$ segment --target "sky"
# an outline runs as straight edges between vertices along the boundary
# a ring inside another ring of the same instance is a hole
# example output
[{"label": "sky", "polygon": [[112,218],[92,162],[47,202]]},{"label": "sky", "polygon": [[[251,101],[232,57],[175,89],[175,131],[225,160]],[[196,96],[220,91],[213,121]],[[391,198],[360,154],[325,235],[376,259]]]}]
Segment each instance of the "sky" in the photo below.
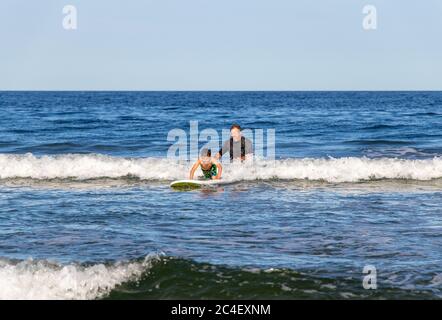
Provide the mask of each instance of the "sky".
[{"label": "sky", "polygon": [[[442,1],[438,0],[227,0],[133,0],[127,1],[105,0],[0,0],[0,90],[442,90]],[[78,25],[76,30],[64,30],[62,23],[64,16],[62,10],[65,5],[73,5],[77,8]],[[365,5],[374,5],[377,10],[377,30],[363,30],[362,23],[364,18],[363,9]]]}]

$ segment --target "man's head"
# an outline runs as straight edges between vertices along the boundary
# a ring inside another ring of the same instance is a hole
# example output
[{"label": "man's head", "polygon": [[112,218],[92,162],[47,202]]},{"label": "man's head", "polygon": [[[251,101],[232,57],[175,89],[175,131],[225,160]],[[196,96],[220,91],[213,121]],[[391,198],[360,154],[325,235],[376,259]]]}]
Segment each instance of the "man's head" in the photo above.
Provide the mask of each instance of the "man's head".
[{"label": "man's head", "polygon": [[239,124],[233,124],[230,129],[230,134],[234,141],[239,141],[241,138],[241,128]]},{"label": "man's head", "polygon": [[200,158],[201,162],[206,164],[210,162],[211,162],[211,149],[203,148],[200,153]]}]

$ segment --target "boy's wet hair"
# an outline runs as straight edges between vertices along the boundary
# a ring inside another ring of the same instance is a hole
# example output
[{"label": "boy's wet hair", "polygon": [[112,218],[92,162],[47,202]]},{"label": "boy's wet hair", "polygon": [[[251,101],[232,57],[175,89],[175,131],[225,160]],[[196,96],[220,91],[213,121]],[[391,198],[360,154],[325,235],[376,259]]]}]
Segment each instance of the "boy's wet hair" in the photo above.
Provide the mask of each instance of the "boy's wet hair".
[{"label": "boy's wet hair", "polygon": [[205,148],[203,148],[200,153],[200,154],[203,158],[204,156],[211,157],[211,149]]}]

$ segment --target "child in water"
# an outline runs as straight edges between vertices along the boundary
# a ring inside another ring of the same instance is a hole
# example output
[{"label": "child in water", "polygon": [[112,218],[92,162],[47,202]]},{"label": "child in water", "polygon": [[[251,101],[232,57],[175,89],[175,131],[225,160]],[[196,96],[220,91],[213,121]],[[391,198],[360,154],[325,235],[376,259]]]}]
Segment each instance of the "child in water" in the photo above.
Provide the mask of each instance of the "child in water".
[{"label": "child in water", "polygon": [[201,152],[199,158],[192,167],[190,173],[190,179],[194,179],[194,174],[200,165],[205,179],[220,179],[222,172],[222,167],[220,163],[211,157],[211,149],[204,148]]}]

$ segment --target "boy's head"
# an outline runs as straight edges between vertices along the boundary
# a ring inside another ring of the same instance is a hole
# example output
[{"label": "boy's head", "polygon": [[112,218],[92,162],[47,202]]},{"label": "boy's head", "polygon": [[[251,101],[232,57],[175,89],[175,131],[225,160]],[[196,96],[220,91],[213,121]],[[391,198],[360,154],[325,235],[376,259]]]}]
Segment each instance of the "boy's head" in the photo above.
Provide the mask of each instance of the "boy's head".
[{"label": "boy's head", "polygon": [[211,149],[205,148],[203,148],[200,153],[200,157],[203,163],[204,162],[210,162],[211,160]]}]

